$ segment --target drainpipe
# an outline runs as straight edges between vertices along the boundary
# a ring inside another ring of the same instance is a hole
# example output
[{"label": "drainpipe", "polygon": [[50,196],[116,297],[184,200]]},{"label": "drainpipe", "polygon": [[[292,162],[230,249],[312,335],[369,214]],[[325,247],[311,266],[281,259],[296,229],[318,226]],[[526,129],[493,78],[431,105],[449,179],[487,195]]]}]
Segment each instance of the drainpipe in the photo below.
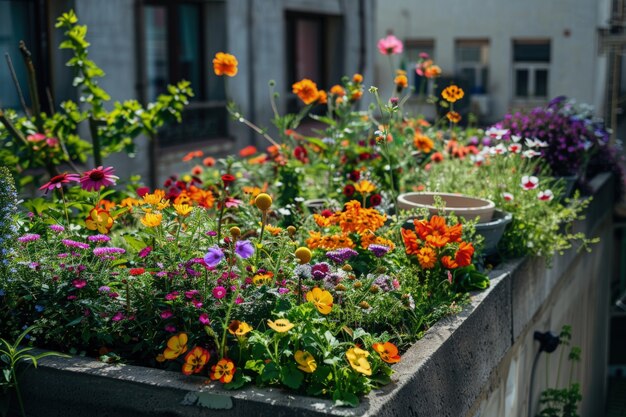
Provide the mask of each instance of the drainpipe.
[{"label": "drainpipe", "polygon": [[533,363],[531,374],[528,398],[528,417],[532,417],[532,400],[535,376],[536,369],[541,352],[551,353],[556,350],[560,343],[560,338],[549,331],[543,333],[535,330],[533,338],[540,343],[539,349],[536,354]]}]

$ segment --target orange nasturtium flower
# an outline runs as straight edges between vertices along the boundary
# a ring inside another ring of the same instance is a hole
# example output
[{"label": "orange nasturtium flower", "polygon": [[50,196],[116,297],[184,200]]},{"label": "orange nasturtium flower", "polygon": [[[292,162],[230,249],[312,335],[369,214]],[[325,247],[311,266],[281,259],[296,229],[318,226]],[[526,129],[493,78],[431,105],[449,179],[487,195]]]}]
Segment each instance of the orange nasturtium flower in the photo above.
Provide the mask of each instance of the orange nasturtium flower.
[{"label": "orange nasturtium flower", "polygon": [[347,349],[349,350],[345,353],[351,367],[356,371],[365,375],[371,376],[372,374],[371,366],[367,359],[370,353],[366,351],[357,347]]},{"label": "orange nasturtium flower", "polygon": [[245,322],[241,322],[237,320],[232,320],[228,327],[229,334],[230,333],[236,336],[243,336],[248,333],[252,330],[252,327],[246,323]]},{"label": "orange nasturtium flower", "polygon": [[305,78],[297,82],[292,85],[292,92],[295,94],[307,105],[313,103],[317,100],[319,96],[319,92],[316,83],[310,80]]},{"label": "orange nasturtium flower", "polygon": [[294,353],[294,358],[298,364],[298,368],[304,372],[309,373],[313,373],[317,368],[317,364],[313,355],[306,351],[298,350]]},{"label": "orange nasturtium flower", "polygon": [[455,85],[451,85],[447,87],[442,91],[442,97],[447,101],[451,103],[453,103],[463,98],[464,96],[464,91],[459,87]]},{"label": "orange nasturtium flower", "polygon": [[373,343],[372,347],[380,356],[383,361],[387,363],[391,363],[391,364],[399,362],[401,358],[398,353],[398,350],[396,346],[390,342],[383,343]]},{"label": "orange nasturtium flower", "polygon": [[175,359],[179,356],[187,351],[187,345],[188,337],[186,333],[178,333],[170,338],[167,343],[167,347],[164,352],[163,355],[165,359],[171,360]]},{"label": "orange nasturtium flower", "polygon": [[160,225],[162,221],[162,214],[160,213],[146,213],[145,216],[140,219],[141,222],[144,226],[149,227],[156,227]]},{"label": "orange nasturtium flower", "polygon": [[227,383],[231,382],[236,371],[235,365],[232,360],[225,358],[219,360],[217,364],[211,367],[212,371],[210,375],[211,380],[218,380],[223,383]]},{"label": "orange nasturtium flower", "polygon": [[218,52],[213,60],[214,71],[217,76],[226,75],[232,77],[236,75],[238,71],[238,67],[237,69],[238,62],[235,56],[231,54],[220,52]]},{"label": "orange nasturtium flower", "polygon": [[323,290],[318,287],[315,287],[310,291],[306,293],[306,300],[313,303],[317,309],[320,313],[326,315],[330,313],[332,309],[333,303],[333,298],[330,292]]},{"label": "orange nasturtium flower", "polygon": [[85,224],[88,230],[97,230],[99,233],[106,234],[109,232],[113,225],[113,219],[110,215],[108,211],[100,209],[94,208],[90,210],[89,217],[85,220]]},{"label": "orange nasturtium flower", "polygon": [[201,372],[201,371],[210,359],[210,355],[208,351],[201,347],[194,347],[185,357],[185,362],[182,366],[182,370],[183,374],[188,375]]},{"label": "orange nasturtium flower", "polygon": [[267,324],[270,328],[279,333],[283,333],[287,332],[294,327],[294,324],[292,323],[287,319],[282,318],[274,321],[269,320],[268,319]]},{"label": "orange nasturtium flower", "polygon": [[461,115],[458,112],[454,111],[449,111],[446,115],[446,116],[450,122],[454,123],[458,123],[461,119]]}]

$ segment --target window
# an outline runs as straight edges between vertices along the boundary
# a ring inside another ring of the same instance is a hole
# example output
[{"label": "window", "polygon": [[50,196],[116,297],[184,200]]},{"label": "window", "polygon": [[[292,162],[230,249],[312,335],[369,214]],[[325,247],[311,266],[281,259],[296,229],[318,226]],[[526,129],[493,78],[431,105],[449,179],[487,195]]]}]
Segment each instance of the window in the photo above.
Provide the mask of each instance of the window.
[{"label": "window", "polygon": [[22,39],[31,53],[33,62],[37,73],[38,89],[42,110],[49,112],[46,87],[53,95],[46,58],[46,46],[48,41],[46,36],[45,23],[46,19],[45,8],[41,1],[29,0],[0,0],[0,105],[6,109],[11,108],[22,113],[22,106],[10,72],[5,59],[5,53],[9,54],[15,70],[16,76],[27,106],[30,104],[27,76],[27,72],[19,48],[19,43]]},{"label": "window", "polygon": [[[320,89],[328,89],[333,85],[339,83],[344,72],[343,67],[343,25],[341,17],[337,16],[305,13],[286,12],[287,66],[287,91],[291,92],[292,84],[304,78],[310,79],[316,83]],[[288,98],[287,107],[288,111],[296,111],[301,104],[295,96]]]},{"label": "window", "polygon": [[405,50],[403,62],[401,64],[401,68],[407,72],[407,77],[410,83],[414,88],[414,93],[418,95],[429,95],[434,93],[433,89],[434,84],[432,79],[430,80],[416,73],[416,65],[421,59],[420,54],[426,53],[434,62],[434,40],[430,39],[406,39],[404,45]]},{"label": "window", "polygon": [[488,89],[488,79],[489,43],[485,40],[457,40],[455,50],[456,74],[463,84],[467,86],[469,94],[486,94]]},{"label": "window", "polygon": [[191,104],[185,110],[183,116],[184,124],[173,123],[166,126],[159,132],[159,144],[166,146],[200,141],[226,136],[227,120],[223,77],[213,77],[212,68],[209,68],[213,54],[225,49],[225,3],[219,2],[161,0],[147,0],[142,9],[143,31],[143,47],[145,64],[143,72],[144,84],[143,96],[148,101],[155,101],[159,94],[165,93],[168,84],[173,84],[184,79],[190,81],[194,94]]},{"label": "window", "polygon": [[543,99],[548,97],[549,93],[550,41],[514,41],[513,48],[513,65],[514,97],[517,99]]}]

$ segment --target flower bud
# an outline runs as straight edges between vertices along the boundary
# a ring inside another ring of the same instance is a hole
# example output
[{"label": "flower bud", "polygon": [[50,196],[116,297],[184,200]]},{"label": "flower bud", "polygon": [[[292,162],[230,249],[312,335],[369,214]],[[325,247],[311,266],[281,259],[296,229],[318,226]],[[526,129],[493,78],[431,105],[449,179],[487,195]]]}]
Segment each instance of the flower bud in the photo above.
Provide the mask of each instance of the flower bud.
[{"label": "flower bud", "polygon": [[241,230],[239,227],[233,226],[235,227],[231,227],[229,231],[230,231],[231,236],[236,239],[237,238],[241,235]]},{"label": "flower bud", "polygon": [[296,227],[292,225],[291,225],[287,227],[287,231],[290,237],[293,237],[295,235],[296,231]]},{"label": "flower bud", "polygon": [[260,193],[255,199],[255,204],[260,210],[265,211],[266,211],[271,207],[272,203],[272,199],[268,194],[264,193]]},{"label": "flower bud", "polygon": [[305,247],[300,247],[295,250],[295,255],[298,260],[300,264],[304,264],[308,263],[311,259],[312,257],[312,253],[309,248]]}]

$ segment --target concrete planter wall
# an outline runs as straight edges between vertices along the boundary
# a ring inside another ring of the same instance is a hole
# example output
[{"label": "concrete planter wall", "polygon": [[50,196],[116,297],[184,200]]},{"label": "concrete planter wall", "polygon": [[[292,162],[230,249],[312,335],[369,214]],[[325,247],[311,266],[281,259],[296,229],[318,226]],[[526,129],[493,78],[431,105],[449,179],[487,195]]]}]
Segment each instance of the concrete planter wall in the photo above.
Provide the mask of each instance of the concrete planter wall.
[{"label": "concrete planter wall", "polygon": [[[537,348],[532,339],[534,330],[550,330],[558,332],[564,323],[573,326],[573,344],[582,347],[582,362],[574,374],[583,389],[582,415],[603,415],[608,329],[608,303],[612,233],[612,181],[608,175],[596,178],[593,183],[595,193],[585,221],[576,224],[575,228],[602,240],[590,253],[578,253],[573,249],[554,259],[552,269],[547,269],[543,259],[521,259],[502,264],[490,274],[492,281],[489,289],[473,295],[471,303],[461,314],[438,323],[405,353],[401,362],[396,366],[392,384],[367,396],[357,409],[333,408],[331,401],[294,395],[281,389],[262,389],[252,387],[237,391],[226,391],[215,385],[204,385],[205,378],[185,377],[181,374],[125,365],[109,365],[83,358],[62,359],[50,358],[41,361],[39,369],[27,369],[21,383],[28,413],[33,416],[151,416],[311,416],[331,415],[344,416],[526,416],[531,363]],[[541,360],[533,398],[545,387],[545,373],[554,378],[557,359],[555,355],[547,372]]]}]

